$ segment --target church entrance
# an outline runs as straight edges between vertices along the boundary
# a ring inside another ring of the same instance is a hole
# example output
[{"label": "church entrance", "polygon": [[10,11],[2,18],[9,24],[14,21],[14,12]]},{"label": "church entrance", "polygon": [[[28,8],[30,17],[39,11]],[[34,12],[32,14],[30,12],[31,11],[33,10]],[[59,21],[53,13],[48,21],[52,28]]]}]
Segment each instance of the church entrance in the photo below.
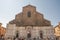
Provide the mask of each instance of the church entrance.
[{"label": "church entrance", "polygon": [[40,33],[40,38],[43,39],[43,32],[41,30],[40,32],[39,35]]},{"label": "church entrance", "polygon": [[27,38],[31,38],[31,32],[28,32],[27,34]]},{"label": "church entrance", "polygon": [[16,33],[16,38],[20,37],[19,36],[18,30]]}]

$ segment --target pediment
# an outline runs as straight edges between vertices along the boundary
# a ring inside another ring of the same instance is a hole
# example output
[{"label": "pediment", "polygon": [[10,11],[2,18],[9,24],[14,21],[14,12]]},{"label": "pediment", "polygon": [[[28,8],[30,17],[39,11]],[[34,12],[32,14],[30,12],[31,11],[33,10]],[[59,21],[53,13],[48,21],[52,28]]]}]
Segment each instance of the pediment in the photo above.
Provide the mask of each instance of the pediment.
[{"label": "pediment", "polygon": [[36,11],[36,7],[31,5],[28,5],[23,7],[23,11],[22,12],[17,14],[15,17],[16,18],[8,23],[12,23],[20,26],[21,25],[30,25],[43,26],[50,26],[51,24],[49,20],[44,19],[43,13],[42,15],[41,13]]}]

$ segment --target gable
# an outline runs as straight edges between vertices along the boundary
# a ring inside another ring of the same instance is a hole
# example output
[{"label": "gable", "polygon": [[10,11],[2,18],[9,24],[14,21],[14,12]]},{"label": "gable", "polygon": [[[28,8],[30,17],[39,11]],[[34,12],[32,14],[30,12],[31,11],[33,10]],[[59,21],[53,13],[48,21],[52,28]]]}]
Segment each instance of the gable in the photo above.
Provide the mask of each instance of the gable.
[{"label": "gable", "polygon": [[39,26],[37,25],[42,26],[47,26],[51,25],[50,21],[44,19],[43,14],[40,13],[36,11],[36,7],[30,5],[26,5],[28,6],[23,7],[23,11],[22,12],[17,14],[15,17],[15,21],[11,21],[10,24],[11,22],[15,23],[15,24],[20,26],[21,25],[35,25]]}]

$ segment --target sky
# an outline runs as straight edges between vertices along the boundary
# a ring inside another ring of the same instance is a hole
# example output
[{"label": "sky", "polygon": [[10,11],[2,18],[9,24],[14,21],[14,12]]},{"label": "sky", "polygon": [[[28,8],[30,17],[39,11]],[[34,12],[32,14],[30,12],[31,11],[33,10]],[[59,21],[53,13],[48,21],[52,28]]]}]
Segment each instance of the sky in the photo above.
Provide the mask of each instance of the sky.
[{"label": "sky", "polygon": [[19,14],[17,13],[22,12],[22,7],[26,6],[26,5],[30,4],[34,6],[36,6],[36,10],[39,12],[41,12],[44,16],[45,19],[50,20],[52,25],[55,26],[59,23],[57,22],[60,22],[60,0],[0,0],[0,23],[4,24],[1,26],[5,27],[6,27],[6,26],[9,22],[10,21],[14,19],[16,14]]}]

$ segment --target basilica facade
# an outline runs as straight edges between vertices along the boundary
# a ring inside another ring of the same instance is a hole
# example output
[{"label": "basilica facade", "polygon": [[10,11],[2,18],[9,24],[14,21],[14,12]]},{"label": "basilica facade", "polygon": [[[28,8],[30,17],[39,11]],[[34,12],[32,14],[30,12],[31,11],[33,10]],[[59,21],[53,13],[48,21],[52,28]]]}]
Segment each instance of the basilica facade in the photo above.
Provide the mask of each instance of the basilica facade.
[{"label": "basilica facade", "polygon": [[36,7],[31,5],[26,5],[28,6],[24,6],[22,10],[22,12],[18,13],[15,17],[15,19],[11,20],[7,25],[5,37],[5,38],[9,39],[7,38],[15,38],[13,37],[18,38],[43,38],[41,39],[45,38],[48,38],[53,37],[54,33],[54,31],[53,26],[52,26],[50,21],[44,18],[44,15],[36,10]]}]

